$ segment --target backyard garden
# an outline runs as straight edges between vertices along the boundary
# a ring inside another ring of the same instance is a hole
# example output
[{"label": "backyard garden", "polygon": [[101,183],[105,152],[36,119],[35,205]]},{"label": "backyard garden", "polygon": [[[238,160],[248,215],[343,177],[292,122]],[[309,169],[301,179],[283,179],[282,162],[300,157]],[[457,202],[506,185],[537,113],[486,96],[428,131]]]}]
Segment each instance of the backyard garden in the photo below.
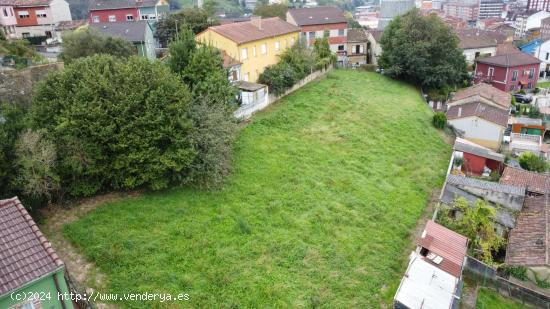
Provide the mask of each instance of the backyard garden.
[{"label": "backyard garden", "polygon": [[[390,302],[406,267],[408,255],[413,247],[410,236],[427,205],[430,194],[442,186],[451,151],[442,134],[431,125],[432,114],[415,87],[373,73],[337,69],[323,79],[313,82],[258,114],[240,130],[235,149],[233,173],[219,190],[211,191],[188,188],[174,188],[160,192],[145,193],[104,204],[63,228],[64,236],[105,275],[105,293],[187,293],[190,300],[168,306],[217,308],[246,307],[286,307],[375,308]],[[127,307],[152,307],[149,303],[129,301],[117,304]]]}]

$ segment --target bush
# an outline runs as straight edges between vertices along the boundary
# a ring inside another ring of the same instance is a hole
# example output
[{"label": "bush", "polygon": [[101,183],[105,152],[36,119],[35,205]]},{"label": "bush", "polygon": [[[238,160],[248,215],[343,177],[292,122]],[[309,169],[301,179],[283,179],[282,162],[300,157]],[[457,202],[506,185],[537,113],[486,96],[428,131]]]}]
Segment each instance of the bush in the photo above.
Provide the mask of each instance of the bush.
[{"label": "bush", "polygon": [[115,38],[107,36],[93,29],[87,29],[74,31],[63,35],[63,49],[60,58],[65,62],[69,63],[79,58],[91,56],[98,54],[107,54],[119,57],[128,57],[137,53],[137,52],[133,44],[120,38]]},{"label": "bush", "polygon": [[524,89],[520,89],[517,93],[522,94],[526,94],[525,90]]},{"label": "bush", "polygon": [[196,153],[188,136],[193,127],[188,115],[190,96],[187,87],[181,83],[179,77],[171,72],[166,65],[159,62],[151,62],[144,58],[134,57],[125,60],[107,55],[98,55],[79,59],[66,66],[63,71],[53,72],[38,84],[31,112],[32,128],[43,129],[45,138],[55,144],[58,159],[56,173],[60,178],[60,187],[72,196],[92,195],[103,189],[131,189],[144,186],[154,189],[166,188],[170,182],[183,180],[185,171],[193,160]]},{"label": "bush", "polygon": [[281,62],[275,65],[267,67],[264,72],[260,76],[258,82],[264,84],[268,85],[270,91],[276,95],[280,95],[290,88],[299,80],[296,75],[297,75],[293,67],[289,64],[285,62]]},{"label": "bush", "polygon": [[516,100],[515,96],[512,95],[511,98],[511,103],[514,107],[516,104]]},{"label": "bush", "polygon": [[547,166],[545,161],[535,154],[531,152],[523,152],[519,157],[519,163],[522,168],[529,171],[542,172],[546,170]]},{"label": "bush", "polygon": [[447,121],[446,115],[442,112],[438,112],[434,114],[432,121],[434,126],[439,129],[443,129],[446,125]]},{"label": "bush", "polygon": [[522,266],[502,265],[498,267],[498,270],[503,272],[507,275],[512,276],[522,281],[524,281],[528,280],[527,272],[527,268]]}]

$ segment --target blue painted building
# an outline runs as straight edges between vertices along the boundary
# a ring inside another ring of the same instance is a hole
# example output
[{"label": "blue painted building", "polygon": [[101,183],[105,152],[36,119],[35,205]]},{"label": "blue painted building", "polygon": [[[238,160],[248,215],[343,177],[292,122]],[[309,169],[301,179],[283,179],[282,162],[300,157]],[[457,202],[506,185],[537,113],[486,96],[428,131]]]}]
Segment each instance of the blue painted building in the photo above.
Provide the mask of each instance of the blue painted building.
[{"label": "blue painted building", "polygon": [[536,50],[543,42],[541,39],[535,39],[520,47],[520,50],[525,53],[532,55],[534,55]]}]

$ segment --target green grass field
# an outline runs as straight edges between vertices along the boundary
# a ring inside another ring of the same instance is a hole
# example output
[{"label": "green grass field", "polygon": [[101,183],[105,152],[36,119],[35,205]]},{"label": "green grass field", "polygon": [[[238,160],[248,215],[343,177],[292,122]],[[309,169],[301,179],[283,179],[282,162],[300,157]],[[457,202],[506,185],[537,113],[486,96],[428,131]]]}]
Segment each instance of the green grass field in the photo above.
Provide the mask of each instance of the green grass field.
[{"label": "green grass field", "polygon": [[529,307],[523,305],[512,300],[506,298],[502,296],[495,291],[484,288],[480,288],[478,291],[476,306],[477,309],[528,309]]},{"label": "green grass field", "polygon": [[[236,146],[234,172],[222,189],[214,193],[188,189],[174,189],[164,192],[150,193],[101,206],[80,220],[65,226],[64,234],[107,275],[109,292],[184,292],[189,294],[190,302],[175,304],[184,307],[224,308],[307,307],[318,305],[329,308],[375,308],[392,297],[406,266],[408,251],[413,245],[408,237],[426,206],[430,192],[442,185],[451,150],[431,124],[431,113],[417,90],[410,86],[372,73],[338,70],[296,92],[253,118],[252,122],[241,130]],[[152,304],[126,302],[127,307],[148,307]]]}]

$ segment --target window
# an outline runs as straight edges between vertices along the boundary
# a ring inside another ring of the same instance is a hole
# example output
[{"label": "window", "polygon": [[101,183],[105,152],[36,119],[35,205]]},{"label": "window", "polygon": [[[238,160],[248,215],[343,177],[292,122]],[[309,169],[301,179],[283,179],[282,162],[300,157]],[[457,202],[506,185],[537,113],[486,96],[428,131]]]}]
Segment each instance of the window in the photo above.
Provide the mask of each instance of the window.
[{"label": "window", "polygon": [[344,36],[345,34],[345,30],[343,29],[338,29],[338,36]]},{"label": "window", "polygon": [[530,89],[532,88],[532,84],[533,83],[529,82],[527,88]]},{"label": "window", "polygon": [[4,16],[8,16],[8,12],[6,8],[3,8],[3,12]]},{"label": "window", "polygon": [[126,21],[133,21],[134,20],[134,16],[130,14],[129,14],[127,15],[126,16]]},{"label": "window", "polygon": [[148,20],[149,19],[149,15],[141,15],[141,20]]},{"label": "window", "polygon": [[290,43],[292,46],[295,42],[295,39],[293,38],[291,38]]},{"label": "window", "polygon": [[30,18],[29,12],[27,11],[19,11],[19,18],[22,19]]},{"label": "window", "polygon": [[533,79],[535,70],[536,69],[532,68],[529,70],[529,79]]},{"label": "window", "polygon": [[266,44],[262,44],[261,47],[261,54],[266,54],[267,52],[267,48]]},{"label": "window", "polygon": [[512,81],[517,81],[518,75],[518,71],[516,70],[514,70],[512,76]]},{"label": "window", "polygon": [[488,76],[490,77],[494,76],[494,69],[493,67],[489,67],[488,72]]},{"label": "window", "polygon": [[280,44],[277,40],[277,42],[275,42],[274,47],[275,51],[278,51],[280,48]]},{"label": "window", "polygon": [[45,34],[47,38],[52,38],[52,32],[50,31],[45,31]]},{"label": "window", "polygon": [[309,38],[311,39],[315,38],[315,32],[311,31],[313,32],[309,32]]},{"label": "window", "polygon": [[253,52],[253,56],[256,57],[257,56],[256,47],[257,46],[253,46],[253,50],[252,48]]},{"label": "window", "polygon": [[156,15],[152,14],[150,14],[149,17],[150,20],[156,20]]},{"label": "window", "polygon": [[37,10],[36,13],[37,18],[44,18],[48,17],[46,15],[46,11],[41,10]]},{"label": "window", "polygon": [[116,16],[114,15],[109,15],[108,18],[109,22],[116,22]]},{"label": "window", "polygon": [[28,32],[24,32],[23,34],[22,32],[22,37],[25,38],[26,38],[30,37],[30,33]]},{"label": "window", "polygon": [[241,60],[246,60],[248,57],[247,48],[243,48],[241,51]]},{"label": "window", "polygon": [[100,21],[99,16],[93,16],[92,18],[92,22],[95,23],[99,23]]},{"label": "window", "polygon": [[338,51],[344,51],[344,45],[338,45]]}]

